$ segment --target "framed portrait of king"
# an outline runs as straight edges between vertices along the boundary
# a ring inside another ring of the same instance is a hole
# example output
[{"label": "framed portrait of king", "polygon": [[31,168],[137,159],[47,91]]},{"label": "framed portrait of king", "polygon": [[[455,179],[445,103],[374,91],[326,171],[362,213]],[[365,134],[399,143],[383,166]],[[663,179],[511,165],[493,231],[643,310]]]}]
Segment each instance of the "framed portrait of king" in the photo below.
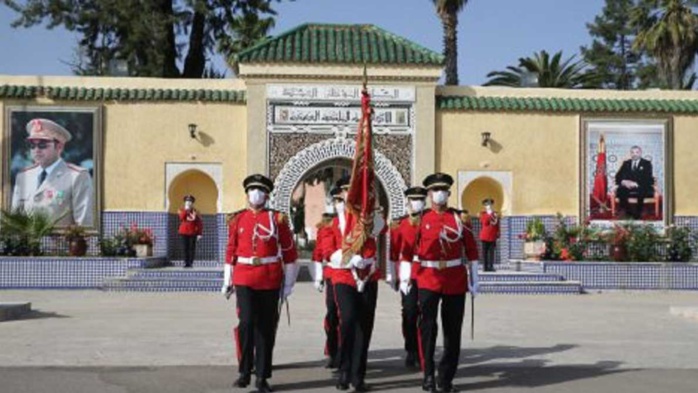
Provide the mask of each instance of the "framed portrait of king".
[{"label": "framed portrait of king", "polygon": [[3,171],[4,209],[22,209],[28,212],[43,211],[54,221],[58,230],[71,225],[82,226],[92,233],[99,233],[101,218],[100,199],[101,181],[101,151],[102,131],[101,112],[100,107],[7,106],[5,116],[5,137]]},{"label": "framed portrait of king", "polygon": [[581,216],[585,221],[602,226],[607,226],[618,221],[630,221],[647,223],[660,227],[668,224],[670,219],[672,195],[671,178],[669,171],[672,167],[670,150],[672,126],[669,118],[628,119],[602,118],[583,118],[581,122],[581,177],[582,181],[580,202]]}]

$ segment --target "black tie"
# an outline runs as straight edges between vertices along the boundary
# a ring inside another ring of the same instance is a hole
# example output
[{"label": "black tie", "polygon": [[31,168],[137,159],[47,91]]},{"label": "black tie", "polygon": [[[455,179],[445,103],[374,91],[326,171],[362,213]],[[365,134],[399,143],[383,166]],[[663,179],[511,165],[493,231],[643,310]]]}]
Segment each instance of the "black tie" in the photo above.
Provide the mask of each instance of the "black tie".
[{"label": "black tie", "polygon": [[47,176],[47,172],[44,170],[42,170],[42,171],[39,178],[39,182],[38,186],[42,186],[41,185],[46,178]]}]

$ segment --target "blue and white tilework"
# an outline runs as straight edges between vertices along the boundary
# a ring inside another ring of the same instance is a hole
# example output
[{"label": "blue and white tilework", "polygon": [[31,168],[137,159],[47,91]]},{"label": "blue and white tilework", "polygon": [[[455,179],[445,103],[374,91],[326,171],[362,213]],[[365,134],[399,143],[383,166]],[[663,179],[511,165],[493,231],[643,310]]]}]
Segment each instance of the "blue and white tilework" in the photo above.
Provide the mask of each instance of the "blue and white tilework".
[{"label": "blue and white tilework", "polygon": [[[135,212],[113,211],[105,211],[102,215],[102,232],[104,237],[111,237],[115,235],[120,228],[129,226],[135,223],[141,228],[150,228],[153,232],[154,237],[153,256],[167,256],[169,249],[169,239],[171,235],[168,226],[168,214],[164,212]],[[174,234],[176,237],[176,230]]]},{"label": "blue and white tilework", "polygon": [[[198,242],[195,256],[196,260],[215,260],[219,259],[219,248],[218,244],[219,240],[218,231],[219,231],[218,220],[218,215],[202,215],[202,219],[204,227],[202,240]],[[172,260],[184,260],[182,241],[178,233],[180,221],[177,215],[170,214],[168,218],[169,250],[168,257]]]}]

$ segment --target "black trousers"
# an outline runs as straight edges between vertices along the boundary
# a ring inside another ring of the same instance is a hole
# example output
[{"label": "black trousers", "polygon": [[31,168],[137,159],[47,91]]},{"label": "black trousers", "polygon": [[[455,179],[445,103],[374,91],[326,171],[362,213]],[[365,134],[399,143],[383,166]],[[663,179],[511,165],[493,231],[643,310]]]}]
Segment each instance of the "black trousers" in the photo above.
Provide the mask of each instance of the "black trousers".
[{"label": "black trousers", "polygon": [[338,338],[339,318],[337,306],[335,300],[335,293],[334,286],[329,279],[325,281],[325,292],[326,314],[324,320],[324,328],[326,336],[325,355],[332,359],[333,364],[337,364],[339,360],[337,356],[338,348]]},{"label": "black trousers", "polygon": [[495,271],[494,266],[495,261],[496,241],[492,242],[482,241],[482,248],[484,256],[484,270],[490,272]]},{"label": "black trousers", "polygon": [[254,367],[257,378],[272,378],[272,356],[278,319],[278,312],[279,290],[255,290],[245,286],[235,286],[239,324],[234,332],[237,346],[237,354],[240,374],[251,374]]},{"label": "black trousers", "polygon": [[402,313],[402,331],[404,339],[404,348],[409,353],[418,353],[418,331],[417,327],[418,319],[418,292],[416,284],[416,280],[411,280],[411,286],[410,290],[406,295],[401,293]]},{"label": "black trousers", "polygon": [[[620,208],[627,214],[636,219],[641,219],[644,207],[644,198],[646,197],[646,193],[644,190],[636,189],[629,189],[625,187],[618,187],[616,194],[619,199],[620,204]],[[637,203],[631,211],[628,200],[630,198],[637,198]]]},{"label": "black trousers", "polygon": [[465,305],[465,294],[453,295],[447,295],[419,288],[418,293],[420,309],[419,326],[422,368],[425,376],[434,376],[435,369],[434,358],[438,328],[437,318],[439,303],[441,303],[441,317],[443,328],[443,343],[444,351],[438,367],[438,377],[442,384],[451,384],[456,372],[459,361],[461,346],[461,334]]},{"label": "black trousers", "polygon": [[182,239],[183,248],[184,252],[184,260],[185,266],[192,266],[195,256],[197,237],[196,235],[180,235]]},{"label": "black trousers", "polygon": [[378,289],[377,282],[367,282],[363,292],[358,292],[356,288],[345,284],[334,284],[335,298],[339,314],[339,344],[338,353],[340,358],[339,373],[347,375],[352,385],[356,386],[364,381],[366,370],[367,356],[374,324]]}]

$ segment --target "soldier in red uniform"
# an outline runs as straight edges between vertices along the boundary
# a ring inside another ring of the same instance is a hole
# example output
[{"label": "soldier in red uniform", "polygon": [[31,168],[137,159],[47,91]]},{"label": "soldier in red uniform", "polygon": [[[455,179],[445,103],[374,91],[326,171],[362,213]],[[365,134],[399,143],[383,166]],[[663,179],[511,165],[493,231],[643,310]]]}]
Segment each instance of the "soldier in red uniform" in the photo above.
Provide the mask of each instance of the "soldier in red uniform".
[{"label": "soldier in red uniform", "polygon": [[404,192],[407,199],[407,209],[410,215],[397,219],[391,231],[391,254],[391,260],[398,264],[397,271],[399,271],[402,312],[402,331],[404,339],[406,353],[405,366],[409,368],[416,367],[418,359],[418,343],[417,330],[418,308],[418,294],[416,282],[416,276],[418,269],[418,262],[414,262],[411,269],[401,268],[402,253],[403,247],[409,248],[408,253],[411,254],[415,244],[427,193],[426,189],[422,187],[411,187]]},{"label": "soldier in red uniform", "polygon": [[[464,222],[467,218],[459,211],[448,207],[449,190],[453,183],[453,178],[447,174],[436,173],[426,177],[423,183],[431,201],[431,209],[424,211],[416,236],[417,241],[412,252],[404,246],[401,261],[401,269],[411,270],[411,263],[416,256],[420,263],[416,279],[420,309],[419,323],[420,351],[420,358],[424,376],[422,386],[423,391],[436,392],[438,387],[442,392],[457,392],[452,382],[457,370],[461,346],[461,333],[465,307],[465,295],[468,290],[468,272],[463,260],[477,261],[478,255],[477,247],[473,235]],[[438,380],[434,379],[435,374],[434,355],[438,330],[437,317],[440,302],[441,305],[444,351],[438,366]],[[406,278],[412,275],[402,273],[401,278],[401,285],[407,285]]]},{"label": "soldier in red uniform", "polygon": [[279,296],[285,299],[291,294],[297,275],[297,252],[289,225],[287,215],[265,208],[268,196],[273,189],[273,181],[262,175],[251,175],[244,180],[243,185],[248,197],[248,208],[234,213],[229,222],[229,235],[226,253],[223,291],[228,297],[231,292],[236,293],[239,324],[235,331],[236,346],[238,355],[239,378],[234,382],[234,386],[243,388],[249,386],[251,373],[255,370],[257,391],[264,393],[273,391],[267,381],[272,376],[272,357],[278,314]]},{"label": "soldier in red uniform", "polygon": [[500,234],[499,215],[493,210],[494,200],[490,198],[482,200],[485,210],[481,212],[479,218],[481,226],[480,235],[479,235],[482,245],[482,249],[484,256],[484,271],[493,272],[495,271],[494,267],[496,244]]},{"label": "soldier in red uniform", "polygon": [[333,232],[326,250],[326,256],[330,261],[329,266],[332,270],[332,279],[339,316],[339,375],[336,387],[340,390],[348,390],[350,382],[356,392],[364,392],[369,389],[364,380],[366,371],[367,356],[374,323],[378,287],[377,282],[382,274],[377,265],[376,238],[384,228],[374,227],[373,235],[367,239],[360,253],[352,256],[345,264],[342,257],[342,239],[350,234],[355,223],[355,217],[345,211],[346,192],[349,187],[349,178],[343,178],[338,181],[336,187],[342,190],[340,197],[335,197],[335,207],[337,215],[332,224]]},{"label": "soldier in red uniform", "polygon": [[195,197],[191,195],[187,195],[183,198],[184,202],[184,208],[178,210],[178,214],[180,221],[180,225],[178,231],[183,243],[185,268],[192,268],[195,259],[196,243],[202,238],[203,226],[202,220],[200,215],[193,205],[195,201]]},{"label": "soldier in red uniform", "polygon": [[[339,319],[334,296],[334,288],[332,283],[331,270],[327,265],[327,259],[324,251],[333,240],[331,239],[333,235],[332,222],[335,214],[330,212],[323,213],[322,221],[317,225],[316,245],[312,257],[314,264],[314,286],[320,292],[325,291],[325,297],[326,313],[323,325],[326,336],[325,353],[327,357],[326,368],[338,368],[338,363],[337,351],[338,343],[338,329]],[[342,191],[332,189],[331,196],[339,195]]]}]

